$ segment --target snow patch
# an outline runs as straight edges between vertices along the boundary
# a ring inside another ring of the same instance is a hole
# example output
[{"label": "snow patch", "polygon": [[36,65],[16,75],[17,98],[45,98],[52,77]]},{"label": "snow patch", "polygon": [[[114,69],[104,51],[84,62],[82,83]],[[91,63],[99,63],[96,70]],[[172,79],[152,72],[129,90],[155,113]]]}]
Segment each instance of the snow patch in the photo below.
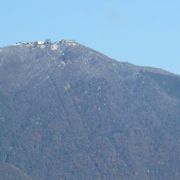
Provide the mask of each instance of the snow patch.
[{"label": "snow patch", "polygon": [[56,51],[54,50],[58,50],[59,46],[56,44],[52,44],[51,46],[51,50]]},{"label": "snow patch", "polygon": [[64,88],[67,92],[71,87],[70,83],[66,82],[68,83],[65,83]]},{"label": "snow patch", "polygon": [[46,47],[43,43],[42,45],[39,45],[39,48],[44,49]]}]

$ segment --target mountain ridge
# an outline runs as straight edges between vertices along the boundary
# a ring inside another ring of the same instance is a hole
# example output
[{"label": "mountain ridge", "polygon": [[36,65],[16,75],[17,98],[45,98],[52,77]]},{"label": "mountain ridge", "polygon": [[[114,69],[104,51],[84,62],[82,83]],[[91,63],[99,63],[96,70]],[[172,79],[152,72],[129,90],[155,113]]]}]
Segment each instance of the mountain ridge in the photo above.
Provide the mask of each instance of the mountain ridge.
[{"label": "mountain ridge", "polygon": [[[62,40],[54,42],[52,42],[49,40],[42,41],[38,40],[40,41],[21,42],[16,43],[13,45],[9,45],[2,47],[0,47],[0,52],[4,50],[2,49],[14,48],[22,47],[33,48],[38,48],[36,47],[42,48],[42,49],[46,47],[46,48],[49,47],[49,48],[55,45],[57,45],[59,46],[64,44],[66,46],[77,46],[81,47],[86,48],[95,53],[97,53],[101,55],[101,56],[105,56],[105,57],[119,62],[123,64],[126,64],[137,67],[137,68],[141,68],[145,71],[146,70],[151,72],[155,72],[162,73],[162,74],[166,73],[174,75],[179,76],[179,74],[173,73],[168,71],[161,68],[151,67],[153,66],[147,66],[135,65],[131,63],[117,60],[115,59],[113,59],[108,56],[93,49],[83,45],[74,40]],[[59,49],[55,49],[53,50],[57,50]]]},{"label": "mountain ridge", "polygon": [[1,49],[0,54],[0,136],[0,162],[11,164],[30,176],[33,180],[64,179],[102,179],[153,180],[179,180],[180,174],[180,120],[180,77],[157,69],[146,68],[116,61],[98,52],[77,43],[64,41],[53,43],[41,41],[37,42],[21,44]]}]

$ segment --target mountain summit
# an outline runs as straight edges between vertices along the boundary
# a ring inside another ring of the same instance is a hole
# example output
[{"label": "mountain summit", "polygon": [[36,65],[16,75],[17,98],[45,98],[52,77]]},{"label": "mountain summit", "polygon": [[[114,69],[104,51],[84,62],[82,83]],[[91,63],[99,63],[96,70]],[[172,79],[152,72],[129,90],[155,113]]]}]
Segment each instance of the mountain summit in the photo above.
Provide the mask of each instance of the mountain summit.
[{"label": "mountain summit", "polygon": [[[180,77],[163,70],[152,68],[135,66],[129,63],[119,62],[74,41],[63,40],[52,44],[49,40],[26,43],[20,43],[0,49],[0,173],[0,179],[14,180],[21,176],[35,180],[101,180],[176,180],[180,180]],[[15,178],[6,178],[13,173]]]}]

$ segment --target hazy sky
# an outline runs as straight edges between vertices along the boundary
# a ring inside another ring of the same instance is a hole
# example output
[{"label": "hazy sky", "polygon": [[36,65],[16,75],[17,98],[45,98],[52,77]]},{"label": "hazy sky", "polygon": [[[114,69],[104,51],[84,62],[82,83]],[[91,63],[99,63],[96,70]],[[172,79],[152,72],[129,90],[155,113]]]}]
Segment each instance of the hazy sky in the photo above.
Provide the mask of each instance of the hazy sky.
[{"label": "hazy sky", "polygon": [[121,61],[126,61],[140,65],[160,67],[171,71],[180,74],[180,0],[88,0],[0,0],[0,46],[2,46],[14,43],[18,41],[31,41],[49,38],[53,40],[68,39],[74,39],[83,44],[100,51],[109,56]]}]

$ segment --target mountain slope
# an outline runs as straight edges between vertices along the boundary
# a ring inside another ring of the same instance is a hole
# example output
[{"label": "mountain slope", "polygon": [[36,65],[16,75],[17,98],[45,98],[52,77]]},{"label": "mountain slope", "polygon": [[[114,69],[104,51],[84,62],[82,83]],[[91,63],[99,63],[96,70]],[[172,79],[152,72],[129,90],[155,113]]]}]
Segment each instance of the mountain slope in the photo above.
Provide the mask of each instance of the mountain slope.
[{"label": "mountain slope", "polygon": [[99,179],[154,180],[179,180],[180,174],[180,77],[162,70],[149,68],[139,67],[126,63],[115,61],[93,50],[71,41],[61,41],[57,43],[44,43],[38,42],[21,44],[0,49],[0,144],[0,162],[12,164],[35,180],[84,179]]},{"label": "mountain slope", "polygon": [[27,176],[27,175],[17,168],[10,164],[4,163],[0,163],[0,178],[3,180],[32,180],[31,178]]}]

